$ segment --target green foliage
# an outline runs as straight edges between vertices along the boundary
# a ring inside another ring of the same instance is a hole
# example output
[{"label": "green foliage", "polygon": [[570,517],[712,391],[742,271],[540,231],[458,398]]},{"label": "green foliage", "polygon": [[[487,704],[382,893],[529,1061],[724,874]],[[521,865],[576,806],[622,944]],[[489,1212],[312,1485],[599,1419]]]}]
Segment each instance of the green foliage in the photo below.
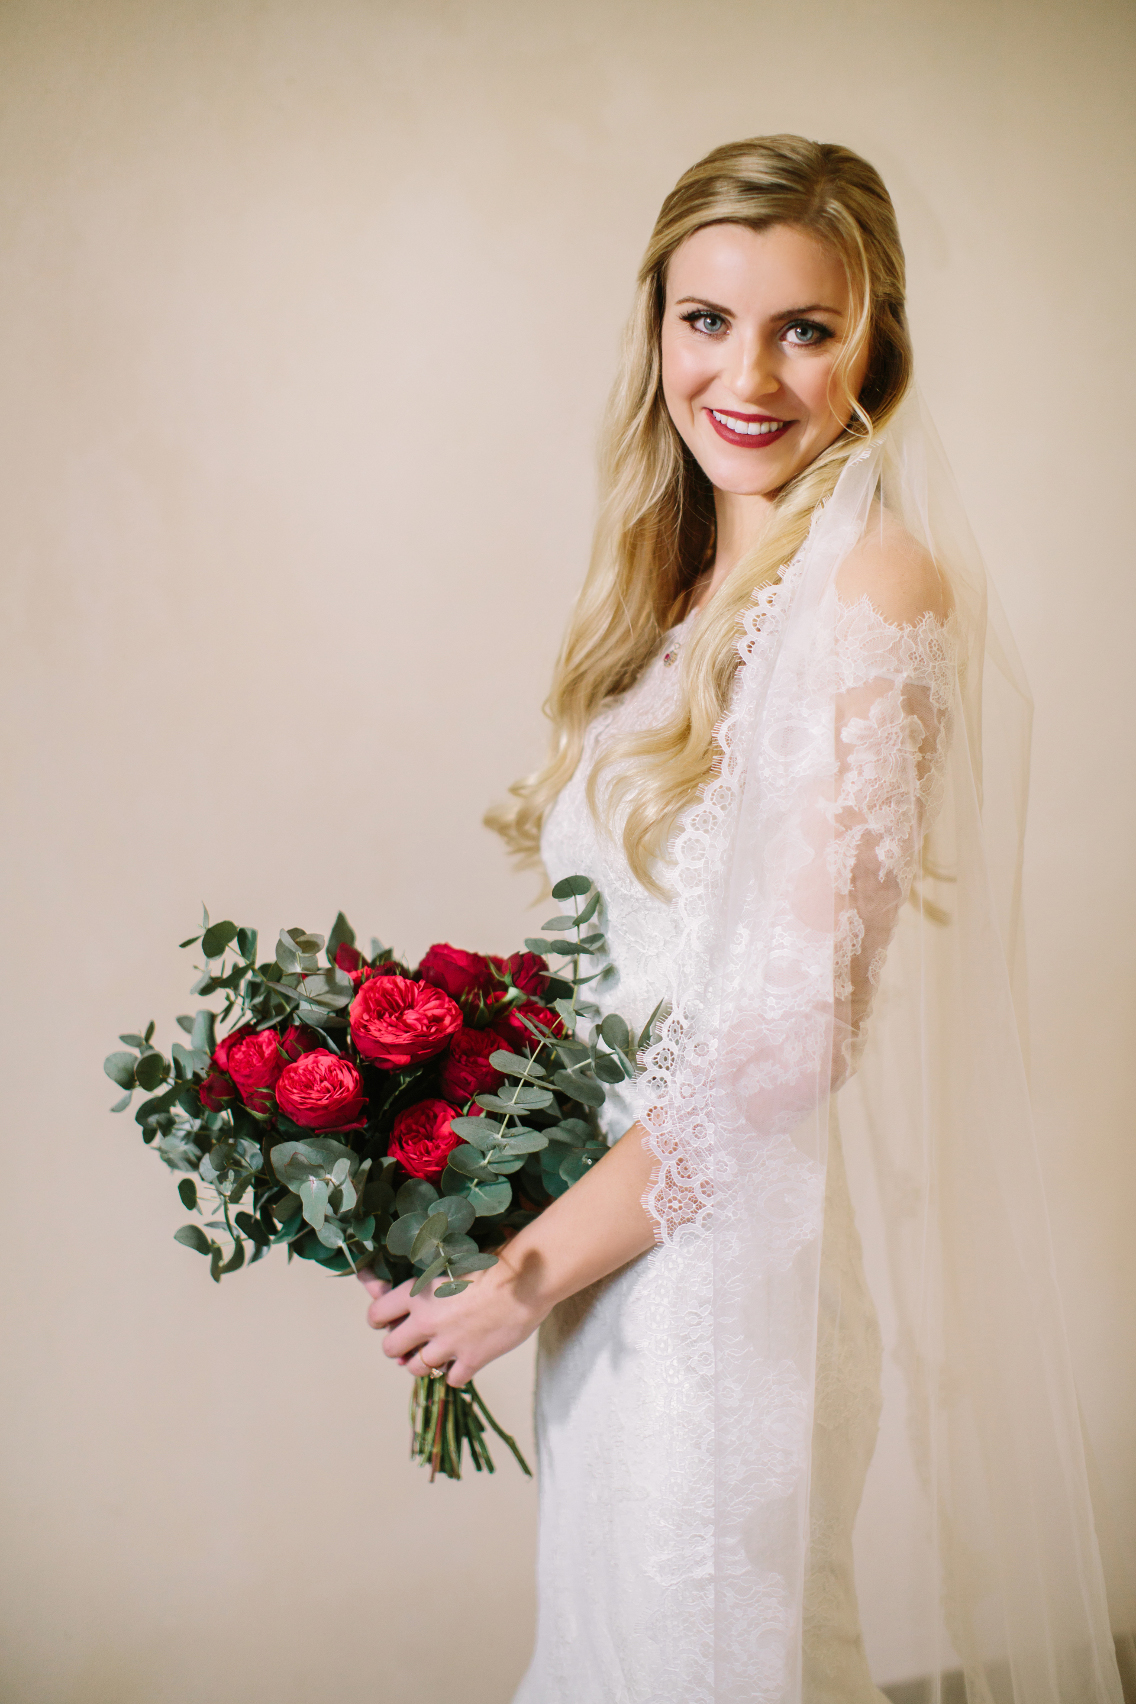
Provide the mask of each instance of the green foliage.
[{"label": "green foliage", "polygon": [[[618,1014],[605,1014],[588,998],[588,986],[609,970],[601,895],[582,874],[556,884],[552,895],[561,908],[525,946],[558,962],[538,999],[556,1018],[538,1022],[533,999],[501,973],[495,1004],[467,1004],[466,1022],[482,1029],[507,1009],[526,1036],[498,1046],[489,1057],[501,1084],[455,1112],[450,1125],[458,1141],[436,1183],[408,1175],[387,1151],[394,1121],[403,1109],[439,1095],[437,1059],[395,1070],[381,1070],[355,1052],[347,1021],[355,986],[334,961],[341,945],[357,949],[355,930],[340,912],[327,938],[298,927],[280,930],[268,959],[257,962],[258,932],[227,919],[214,925],[204,909],[201,931],[181,944],[200,950],[193,990],[205,1003],[177,1018],[179,1037],[166,1056],[153,1045],[155,1025],[124,1033],[103,1069],[123,1094],[113,1109],[122,1112],[142,1092],[134,1117],[143,1140],[175,1175],[180,1202],[197,1220],[178,1229],[175,1240],[206,1257],[215,1282],[260,1259],[275,1246],[338,1275],[350,1275],[364,1265],[386,1280],[452,1298],[495,1262],[504,1233],[522,1228],[607,1152],[597,1119],[608,1089],[632,1078],[662,1009],[658,1007],[638,1036]],[[270,1094],[216,1099],[217,1112],[200,1099],[220,1037],[241,1026],[281,1031],[296,1022],[311,1026],[322,1046],[349,1059],[362,1074],[366,1102],[359,1128],[322,1133],[301,1128],[282,1115]],[[500,1432],[471,1387],[456,1391],[417,1391],[416,1453],[437,1472],[458,1475],[464,1447],[480,1469],[493,1470],[485,1444],[486,1427]],[[392,962],[392,951],[372,939],[369,963]]]}]

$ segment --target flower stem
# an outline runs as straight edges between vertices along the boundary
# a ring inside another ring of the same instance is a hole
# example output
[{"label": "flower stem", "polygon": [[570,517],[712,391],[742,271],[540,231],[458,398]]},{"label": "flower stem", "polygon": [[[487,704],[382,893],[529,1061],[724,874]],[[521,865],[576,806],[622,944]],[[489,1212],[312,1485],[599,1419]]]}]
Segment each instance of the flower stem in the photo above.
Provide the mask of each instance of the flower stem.
[{"label": "flower stem", "polygon": [[463,1447],[467,1443],[475,1471],[495,1472],[494,1465],[486,1445],[482,1418],[510,1449],[526,1476],[532,1477],[531,1470],[515,1441],[500,1427],[472,1383],[460,1388],[447,1385],[444,1370],[414,1379],[410,1406],[411,1436],[411,1458],[431,1468],[431,1482],[439,1474],[454,1479],[461,1479]]}]

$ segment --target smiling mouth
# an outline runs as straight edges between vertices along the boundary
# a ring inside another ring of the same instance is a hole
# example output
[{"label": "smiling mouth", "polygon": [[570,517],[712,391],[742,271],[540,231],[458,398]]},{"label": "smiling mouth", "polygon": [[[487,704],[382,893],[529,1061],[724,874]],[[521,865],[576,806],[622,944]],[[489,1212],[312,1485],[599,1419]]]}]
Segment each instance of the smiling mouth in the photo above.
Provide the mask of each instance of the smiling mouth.
[{"label": "smiling mouth", "polygon": [[779,440],[795,422],[761,415],[742,416],[707,408],[705,411],[717,433],[728,442],[750,448],[764,448]]}]

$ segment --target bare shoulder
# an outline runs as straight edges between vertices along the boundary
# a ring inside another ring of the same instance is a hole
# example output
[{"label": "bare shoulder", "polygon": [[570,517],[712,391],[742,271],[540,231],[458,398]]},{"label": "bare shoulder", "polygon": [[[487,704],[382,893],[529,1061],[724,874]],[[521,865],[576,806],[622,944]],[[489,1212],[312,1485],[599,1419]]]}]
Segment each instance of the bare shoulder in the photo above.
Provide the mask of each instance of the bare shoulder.
[{"label": "bare shoulder", "polygon": [[876,505],[863,536],[837,571],[836,588],[841,602],[850,606],[866,596],[879,615],[893,624],[915,625],[928,613],[942,622],[954,607],[949,586],[934,558],[898,521]]}]

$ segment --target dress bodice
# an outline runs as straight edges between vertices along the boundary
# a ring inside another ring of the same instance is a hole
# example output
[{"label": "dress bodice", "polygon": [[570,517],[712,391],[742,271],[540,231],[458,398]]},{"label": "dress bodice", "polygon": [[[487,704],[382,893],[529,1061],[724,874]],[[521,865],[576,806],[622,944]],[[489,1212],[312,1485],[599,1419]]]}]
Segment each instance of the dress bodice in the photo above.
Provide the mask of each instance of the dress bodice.
[{"label": "dress bodice", "polygon": [[[667,990],[681,923],[673,904],[646,891],[630,871],[618,833],[610,833],[597,822],[585,798],[588,778],[601,747],[617,738],[661,724],[679,702],[681,670],[674,663],[695,618],[694,612],[666,634],[655,658],[626,692],[602,709],[589,725],[579,765],[546,816],[540,847],[550,883],[578,873],[592,878],[603,898],[597,921],[608,939],[603,974],[587,991],[604,1015],[616,1010],[638,1031]],[[600,1118],[609,1140],[617,1139],[633,1120],[626,1091],[611,1088]],[[583,960],[585,973],[597,964]]]}]

